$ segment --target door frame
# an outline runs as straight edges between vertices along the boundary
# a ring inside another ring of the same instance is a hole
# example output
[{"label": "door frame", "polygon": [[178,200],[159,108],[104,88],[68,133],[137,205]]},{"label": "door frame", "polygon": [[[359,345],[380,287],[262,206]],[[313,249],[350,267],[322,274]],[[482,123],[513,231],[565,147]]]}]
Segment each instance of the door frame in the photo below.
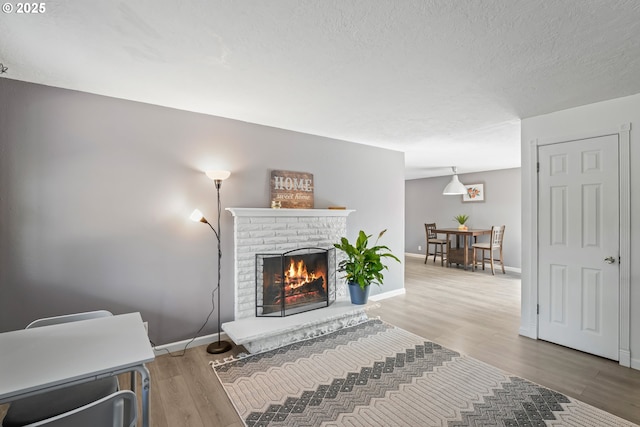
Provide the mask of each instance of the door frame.
[{"label": "door frame", "polygon": [[531,259],[530,270],[525,273],[528,277],[529,289],[522,289],[527,293],[525,302],[522,306],[522,327],[519,334],[538,340],[538,316],[537,312],[538,298],[538,270],[539,266],[538,217],[538,175],[537,166],[539,162],[538,150],[540,146],[613,135],[618,137],[619,151],[619,206],[620,226],[619,252],[620,256],[619,269],[619,282],[620,286],[619,305],[619,342],[618,346],[619,364],[626,367],[631,367],[630,340],[630,269],[631,265],[630,248],[631,213],[630,208],[630,137],[631,123],[624,123],[617,128],[566,136],[538,139],[534,139],[529,142],[529,163],[527,173],[530,178],[529,183],[529,195],[531,210],[531,226],[528,243]]}]

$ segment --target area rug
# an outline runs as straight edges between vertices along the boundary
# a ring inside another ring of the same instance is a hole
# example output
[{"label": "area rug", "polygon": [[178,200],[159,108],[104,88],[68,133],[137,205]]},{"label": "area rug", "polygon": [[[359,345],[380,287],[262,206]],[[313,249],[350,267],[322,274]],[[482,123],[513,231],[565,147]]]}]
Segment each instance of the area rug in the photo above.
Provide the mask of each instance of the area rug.
[{"label": "area rug", "polygon": [[459,354],[411,333],[376,319],[315,338],[215,366],[215,372],[246,426],[351,426],[356,427],[389,426],[635,426],[629,422],[577,400],[507,373],[470,357]]}]

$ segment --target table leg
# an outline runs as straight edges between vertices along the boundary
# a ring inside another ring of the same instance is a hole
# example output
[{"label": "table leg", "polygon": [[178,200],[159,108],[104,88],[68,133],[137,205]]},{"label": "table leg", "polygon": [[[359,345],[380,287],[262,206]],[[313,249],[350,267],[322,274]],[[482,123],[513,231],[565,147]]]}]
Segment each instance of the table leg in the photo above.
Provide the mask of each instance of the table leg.
[{"label": "table leg", "polygon": [[141,387],[142,409],[142,427],[149,427],[149,403],[150,381],[150,377],[148,369],[143,365],[135,367],[135,370],[140,373],[141,379]]},{"label": "table leg", "polygon": [[464,240],[464,270],[467,270],[468,260],[468,250],[469,244],[468,246],[469,240],[467,237],[468,236],[463,236]]}]

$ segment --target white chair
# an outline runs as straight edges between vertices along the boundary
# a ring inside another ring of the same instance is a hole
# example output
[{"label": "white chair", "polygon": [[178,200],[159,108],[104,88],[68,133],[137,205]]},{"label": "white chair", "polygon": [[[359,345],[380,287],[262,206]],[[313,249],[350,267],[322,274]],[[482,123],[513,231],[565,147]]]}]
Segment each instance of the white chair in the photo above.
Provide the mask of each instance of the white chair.
[{"label": "white chair", "polygon": [[[503,241],[505,226],[492,226],[491,239],[489,243],[474,243],[472,246],[473,271],[475,271],[477,263],[476,252],[478,250],[482,250],[481,259],[483,271],[485,268],[485,262],[488,261],[490,262],[492,274],[495,275],[494,266],[494,251],[499,251],[499,260],[501,264],[503,275],[505,272],[503,257]],[[485,251],[489,251],[489,258],[486,258]]]},{"label": "white chair", "polygon": [[52,325],[57,324],[61,324],[71,322],[96,318],[107,317],[114,316],[111,312],[104,310],[98,310],[87,312],[77,313],[66,315],[57,316],[39,319],[36,320],[27,325],[25,329]]},{"label": "white chair", "polygon": [[137,404],[136,395],[132,392],[128,390],[123,390],[112,394],[83,406],[47,419],[42,420],[34,423],[25,425],[24,427],[134,427],[137,422]]},{"label": "white chair", "polygon": [[[119,384],[116,376],[87,382],[30,396],[11,402],[6,414],[2,422],[2,427],[20,427],[64,413],[98,400],[119,390]],[[41,327],[57,324],[103,317],[113,316],[109,311],[101,310],[46,318],[36,320],[27,325],[26,329]]]}]

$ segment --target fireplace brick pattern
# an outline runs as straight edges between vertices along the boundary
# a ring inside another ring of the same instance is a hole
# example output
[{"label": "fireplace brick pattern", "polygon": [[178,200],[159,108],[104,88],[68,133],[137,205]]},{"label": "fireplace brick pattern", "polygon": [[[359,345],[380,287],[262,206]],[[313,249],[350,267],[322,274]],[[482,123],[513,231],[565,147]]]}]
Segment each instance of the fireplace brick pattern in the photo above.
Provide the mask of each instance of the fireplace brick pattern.
[{"label": "fireplace brick pattern", "polygon": [[[255,254],[260,253],[279,253],[303,247],[312,247],[329,248],[342,237],[347,235],[347,213],[337,217],[336,213],[323,214],[324,210],[318,209],[316,214],[303,209],[304,215],[299,215],[295,209],[271,210],[272,214],[256,209],[259,214],[252,217],[247,211],[239,215],[236,208],[228,208],[234,214],[235,274],[235,320],[251,317],[255,317]],[[341,296],[347,294],[342,280],[338,278],[337,283],[337,295]]]}]

